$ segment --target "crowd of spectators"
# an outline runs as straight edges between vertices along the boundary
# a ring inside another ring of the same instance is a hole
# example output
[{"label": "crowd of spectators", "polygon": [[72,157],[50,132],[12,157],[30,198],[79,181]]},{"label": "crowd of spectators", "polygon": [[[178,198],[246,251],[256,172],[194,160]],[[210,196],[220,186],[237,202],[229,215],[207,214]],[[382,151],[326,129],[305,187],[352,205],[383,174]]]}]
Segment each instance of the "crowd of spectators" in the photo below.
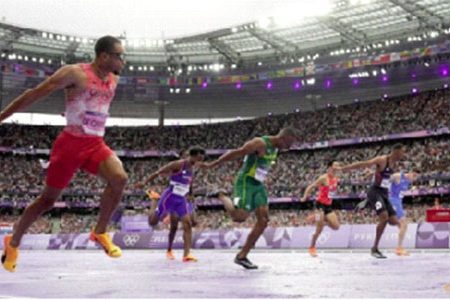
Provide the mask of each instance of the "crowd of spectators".
[{"label": "crowd of spectators", "polygon": [[[369,159],[377,155],[389,153],[391,145],[385,143],[362,145],[357,147],[335,148],[316,150],[293,151],[281,153],[270,173],[266,183],[270,197],[300,197],[307,185],[314,181],[317,176],[326,172],[326,163],[331,160],[336,160],[345,164],[356,161]],[[2,155],[0,161],[4,171],[0,173],[0,206],[9,203],[17,207],[23,206],[30,202],[43,188],[45,173],[42,163],[36,156],[10,155]],[[415,169],[421,170],[422,178],[414,184],[415,188],[424,187],[431,187],[450,186],[450,144],[448,138],[429,138],[403,142],[407,147],[407,158],[398,165],[398,170],[409,171]],[[168,158],[148,158],[146,159],[123,159],[124,166],[129,176],[129,180],[125,193],[124,202],[129,206],[134,206],[145,200],[144,190],[136,187],[137,183],[144,181],[151,173],[170,161]],[[218,190],[224,190],[231,193],[234,177],[239,168],[240,160],[236,160],[225,164],[213,170],[198,170],[195,174],[193,189],[194,194],[201,198]],[[83,172],[78,172],[64,192],[63,199],[68,207],[91,206],[97,203],[105,185],[102,179]],[[341,182],[338,192],[342,194],[357,193],[365,190],[372,178],[373,170],[368,169],[340,174]],[[162,193],[168,182],[167,178],[160,177],[147,187]]]},{"label": "crowd of spectators", "polygon": [[[229,149],[237,147],[250,138],[260,135],[277,133],[280,128],[289,125],[298,128],[302,134],[302,142],[314,142],[357,137],[382,136],[387,134],[400,133],[421,130],[432,130],[443,127],[450,127],[450,121],[446,113],[450,110],[450,92],[447,88],[441,90],[424,92],[416,95],[408,95],[374,101],[357,103],[313,111],[308,111],[219,124],[206,124],[194,126],[136,127],[108,127],[105,136],[106,143],[116,150],[182,150],[194,145],[199,145],[209,149]],[[53,141],[62,127],[5,125],[0,128],[0,146],[20,148],[50,149]]]}]

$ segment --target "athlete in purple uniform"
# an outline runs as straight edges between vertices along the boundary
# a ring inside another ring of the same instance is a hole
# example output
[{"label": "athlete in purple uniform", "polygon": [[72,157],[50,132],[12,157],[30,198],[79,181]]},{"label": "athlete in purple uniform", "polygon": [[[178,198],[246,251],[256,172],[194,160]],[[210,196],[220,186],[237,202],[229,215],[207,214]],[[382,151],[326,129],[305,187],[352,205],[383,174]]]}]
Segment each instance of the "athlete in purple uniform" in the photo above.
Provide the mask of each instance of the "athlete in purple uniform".
[{"label": "athlete in purple uniform", "polygon": [[182,221],[183,225],[184,254],[183,261],[188,262],[197,260],[190,252],[192,241],[192,221],[190,216],[193,209],[187,198],[190,191],[193,178],[193,168],[200,162],[204,160],[205,150],[199,147],[194,147],[189,150],[189,155],[186,159],[182,159],[168,163],[152,174],[149,177],[144,183],[147,184],[159,176],[170,176],[170,184],[162,194],[158,202],[152,201],[149,219],[149,225],[154,226],[168,215],[171,215],[171,223],[178,222],[177,216]]}]

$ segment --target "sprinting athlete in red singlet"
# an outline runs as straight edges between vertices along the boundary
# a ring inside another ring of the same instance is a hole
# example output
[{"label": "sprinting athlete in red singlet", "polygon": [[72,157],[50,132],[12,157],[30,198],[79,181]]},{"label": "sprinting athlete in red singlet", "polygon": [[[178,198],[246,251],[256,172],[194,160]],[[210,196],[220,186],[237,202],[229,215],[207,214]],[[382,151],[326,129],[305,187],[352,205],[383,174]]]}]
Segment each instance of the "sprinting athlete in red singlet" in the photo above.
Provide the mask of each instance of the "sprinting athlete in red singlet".
[{"label": "sprinting athlete in red singlet", "polygon": [[10,103],[0,114],[0,123],[14,113],[25,108],[58,90],[65,89],[66,101],[66,113],[67,125],[54,142],[50,158],[44,190],[36,200],[26,208],[21,217],[15,226],[13,235],[7,235],[4,239],[4,251],[1,259],[3,268],[14,273],[19,252],[18,248],[23,235],[30,226],[45,212],[51,209],[78,169],[82,169],[88,172],[101,177],[108,183],[101,199],[99,220],[90,237],[93,241],[98,242],[110,257],[121,257],[121,249],[113,244],[106,230],[109,221],[120,200],[127,181],[127,175],[120,160],[104,142],[103,137],[110,104],[114,96],[119,74],[125,63],[123,58],[124,50],[119,39],[109,36],[104,36],[97,41],[95,47],[96,58],[92,63],[68,65],[62,67],[35,88],[26,91]]},{"label": "sprinting athlete in red singlet", "polygon": [[332,200],[336,193],[339,179],[335,174],[334,168],[339,167],[339,163],[335,161],[330,161],[327,166],[328,168],[327,173],[322,175],[314,182],[307,187],[301,201],[303,202],[307,200],[313,189],[317,187],[319,190],[315,205],[320,214],[316,224],[316,231],[312,238],[309,252],[311,256],[317,257],[316,242],[324,227],[326,222],[328,226],[334,230],[338,230],[340,226],[337,214],[332,210]]}]

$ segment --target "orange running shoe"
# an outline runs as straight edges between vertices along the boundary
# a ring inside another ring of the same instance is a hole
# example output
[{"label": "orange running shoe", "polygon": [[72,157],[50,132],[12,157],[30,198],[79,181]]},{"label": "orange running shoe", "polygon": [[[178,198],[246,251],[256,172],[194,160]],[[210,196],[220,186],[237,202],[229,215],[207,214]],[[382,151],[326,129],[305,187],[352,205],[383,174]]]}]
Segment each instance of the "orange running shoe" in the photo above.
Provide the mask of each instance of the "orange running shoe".
[{"label": "orange running shoe", "polygon": [[317,251],[318,250],[314,247],[310,247],[308,250],[309,254],[313,257],[317,257],[318,256]]},{"label": "orange running shoe", "polygon": [[167,251],[166,255],[167,259],[171,260],[175,260],[176,259],[172,250],[168,251]]},{"label": "orange running shoe", "polygon": [[408,252],[402,247],[397,247],[395,252],[397,252],[395,253],[399,256],[408,256],[410,255],[409,252]]},{"label": "orange running shoe", "polygon": [[1,259],[2,264],[5,269],[10,272],[15,272],[16,268],[16,262],[18,258],[19,252],[19,251],[18,247],[15,248],[9,245],[12,238],[12,235],[6,235],[4,238],[4,250]]},{"label": "orange running shoe", "polygon": [[183,262],[196,262],[199,260],[196,258],[191,254],[188,255],[183,257]]},{"label": "orange running shoe", "polygon": [[121,257],[122,253],[121,249],[113,243],[110,236],[106,233],[101,234],[97,234],[93,232],[91,232],[90,236],[90,240],[97,242],[104,250],[107,255],[111,257],[116,258]]}]

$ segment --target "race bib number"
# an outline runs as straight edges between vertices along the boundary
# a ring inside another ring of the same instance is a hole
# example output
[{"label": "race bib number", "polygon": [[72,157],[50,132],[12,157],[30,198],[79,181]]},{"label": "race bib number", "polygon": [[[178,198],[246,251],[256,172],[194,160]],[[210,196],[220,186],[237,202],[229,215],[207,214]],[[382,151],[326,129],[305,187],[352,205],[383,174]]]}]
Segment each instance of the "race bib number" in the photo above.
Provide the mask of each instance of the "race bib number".
[{"label": "race bib number", "polygon": [[101,113],[97,112],[86,111],[83,116],[82,125],[83,130],[86,134],[99,136],[103,136],[105,132],[105,126],[108,115],[106,114]]},{"label": "race bib number", "polygon": [[263,168],[257,168],[255,174],[255,179],[261,182],[264,182],[266,179],[268,174],[268,170]]},{"label": "race bib number", "polygon": [[388,179],[383,179],[381,183],[381,187],[383,188],[390,189],[391,185],[391,181]]},{"label": "race bib number", "polygon": [[189,185],[176,184],[173,188],[173,194],[184,197],[189,193]]}]

